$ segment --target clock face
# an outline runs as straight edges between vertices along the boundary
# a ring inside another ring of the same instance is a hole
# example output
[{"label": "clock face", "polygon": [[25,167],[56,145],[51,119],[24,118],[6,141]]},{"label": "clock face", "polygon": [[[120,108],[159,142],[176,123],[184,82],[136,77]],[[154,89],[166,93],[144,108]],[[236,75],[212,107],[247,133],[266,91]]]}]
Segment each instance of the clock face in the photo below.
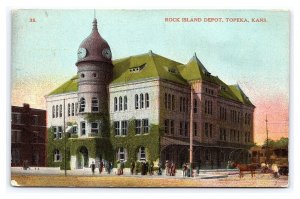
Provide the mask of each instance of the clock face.
[{"label": "clock face", "polygon": [[102,55],[107,59],[111,59],[111,53],[110,49],[106,48],[104,50],[103,48]]},{"label": "clock face", "polygon": [[85,48],[80,48],[79,47],[78,52],[77,54],[79,59],[81,59],[85,57],[86,57],[87,51]]}]

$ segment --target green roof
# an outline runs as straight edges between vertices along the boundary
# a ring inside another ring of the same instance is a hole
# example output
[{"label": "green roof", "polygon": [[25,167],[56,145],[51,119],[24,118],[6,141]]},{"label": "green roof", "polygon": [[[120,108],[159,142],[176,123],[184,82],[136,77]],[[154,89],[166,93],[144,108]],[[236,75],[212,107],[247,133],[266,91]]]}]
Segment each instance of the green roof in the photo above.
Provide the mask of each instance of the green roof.
[{"label": "green roof", "polygon": [[[250,106],[254,106],[249,99],[238,85],[228,85],[216,76],[211,75],[200,61],[195,54],[186,65],[156,54],[151,51],[148,53],[127,57],[122,59],[114,60],[113,76],[112,84],[120,84],[155,78],[156,79],[161,79],[177,83],[183,85],[189,85],[188,82],[195,80],[201,80],[213,83],[221,87],[220,95],[221,97],[245,104]],[[53,91],[48,95],[53,95],[71,92],[76,92],[78,89],[78,76],[76,75]]]},{"label": "green roof", "polygon": [[[181,84],[188,85],[187,81],[180,75],[176,66],[182,64],[177,62],[161,56],[153,53],[150,51],[149,53],[133,56],[118,60],[113,61],[114,68],[113,71],[113,81],[110,83],[126,83],[135,81],[142,80],[149,78],[157,78],[167,80]],[[132,70],[137,69],[136,72]]]},{"label": "green roof", "polygon": [[78,91],[78,75],[74,76],[66,82],[64,83],[60,86],[54,90],[50,93],[48,94],[51,95],[61,94],[63,93],[74,92]]}]

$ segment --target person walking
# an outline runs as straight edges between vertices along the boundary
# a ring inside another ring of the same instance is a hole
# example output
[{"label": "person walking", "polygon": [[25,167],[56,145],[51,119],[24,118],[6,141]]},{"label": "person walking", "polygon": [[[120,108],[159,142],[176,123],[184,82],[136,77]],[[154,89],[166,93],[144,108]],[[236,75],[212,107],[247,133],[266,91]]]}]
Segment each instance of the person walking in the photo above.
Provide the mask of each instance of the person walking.
[{"label": "person walking", "polygon": [[99,168],[99,173],[100,175],[103,171],[104,164],[103,161],[100,161]]},{"label": "person walking", "polygon": [[93,176],[95,172],[95,165],[94,161],[93,161],[90,167],[91,167],[92,172]]}]

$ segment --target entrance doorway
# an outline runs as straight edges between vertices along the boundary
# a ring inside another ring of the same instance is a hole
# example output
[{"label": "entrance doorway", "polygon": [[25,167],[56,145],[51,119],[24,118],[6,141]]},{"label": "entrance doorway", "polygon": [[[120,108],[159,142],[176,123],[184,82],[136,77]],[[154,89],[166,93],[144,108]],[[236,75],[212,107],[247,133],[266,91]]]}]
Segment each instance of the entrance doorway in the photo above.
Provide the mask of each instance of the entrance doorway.
[{"label": "entrance doorway", "polygon": [[80,147],[80,148],[77,154],[77,169],[83,169],[85,167],[89,167],[89,160],[88,151],[86,147],[84,146]]}]

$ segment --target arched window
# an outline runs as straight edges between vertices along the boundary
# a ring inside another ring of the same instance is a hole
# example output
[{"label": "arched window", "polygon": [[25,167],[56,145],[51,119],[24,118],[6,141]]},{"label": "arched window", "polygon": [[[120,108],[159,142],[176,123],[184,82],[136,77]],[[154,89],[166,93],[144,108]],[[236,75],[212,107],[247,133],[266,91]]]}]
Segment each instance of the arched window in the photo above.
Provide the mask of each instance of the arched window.
[{"label": "arched window", "polygon": [[59,112],[59,117],[62,117],[62,111],[63,113],[62,109],[62,105],[60,105]]},{"label": "arched window", "polygon": [[120,147],[117,152],[117,160],[125,162],[127,159],[127,150],[125,148],[121,147]]},{"label": "arched window", "polygon": [[142,94],[140,94],[140,107],[141,109],[144,108],[144,95]]},{"label": "arched window", "polygon": [[127,110],[127,96],[124,96],[124,110]]},{"label": "arched window", "polygon": [[85,110],[85,100],[86,99],[82,98],[80,100],[80,107],[79,112],[84,112]]},{"label": "arched window", "polygon": [[58,105],[56,105],[56,118],[58,117],[58,113],[59,109],[58,111]]},{"label": "arched window", "polygon": [[119,97],[119,111],[122,111],[123,107],[122,97]]},{"label": "arched window", "polygon": [[60,162],[61,160],[61,155],[59,150],[57,149],[55,149],[54,154],[54,162]]},{"label": "arched window", "polygon": [[118,106],[117,97],[115,97],[114,100],[114,111],[117,111],[118,110]]},{"label": "arched window", "polygon": [[135,109],[138,109],[139,107],[139,98],[137,94],[135,96]]},{"label": "arched window", "polygon": [[147,92],[145,95],[145,107],[148,108],[149,108],[149,95]]},{"label": "arched window", "polygon": [[146,151],[145,147],[140,147],[139,150],[138,155],[138,159],[141,161],[146,161]]},{"label": "arched window", "polygon": [[98,112],[99,110],[99,100],[95,97],[93,97],[92,100],[92,112]]},{"label": "arched window", "polygon": [[53,104],[52,109],[52,118],[55,118],[55,106]]}]

